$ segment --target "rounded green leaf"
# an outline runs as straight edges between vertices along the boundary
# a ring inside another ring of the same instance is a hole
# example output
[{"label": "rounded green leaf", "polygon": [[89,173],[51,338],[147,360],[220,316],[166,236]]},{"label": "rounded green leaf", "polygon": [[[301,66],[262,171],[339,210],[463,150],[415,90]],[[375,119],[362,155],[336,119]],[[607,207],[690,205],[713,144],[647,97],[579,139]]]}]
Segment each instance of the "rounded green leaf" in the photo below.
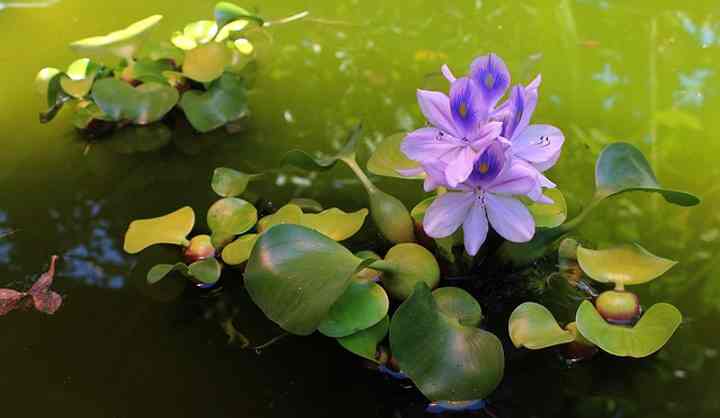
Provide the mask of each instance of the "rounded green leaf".
[{"label": "rounded green leaf", "polygon": [[218,26],[215,21],[207,20],[196,21],[185,26],[183,33],[187,36],[193,39],[198,43],[203,44],[210,42],[218,34]]},{"label": "rounded green leaf", "polygon": [[349,287],[331,308],[327,317],[318,327],[318,331],[327,336],[337,338],[348,336],[373,326],[387,316],[389,307],[389,299],[383,288],[376,283],[365,281],[352,281]]},{"label": "rounded green leaf", "polygon": [[668,202],[682,206],[693,206],[700,203],[699,198],[689,193],[662,188],[657,181],[649,163],[641,152],[631,144],[619,142],[608,145],[601,153],[597,161],[595,173],[596,181],[596,194],[600,199],[628,191],[643,191],[660,193]]},{"label": "rounded green leaf", "polygon": [[207,44],[201,45],[191,50],[186,52],[185,59],[182,67],[182,71],[185,76],[196,81],[205,83],[213,81],[221,77],[230,62],[230,53],[224,44],[212,42]]},{"label": "rounded green leaf", "polygon": [[215,169],[212,177],[211,186],[214,192],[222,197],[233,197],[238,196],[244,193],[250,181],[251,181],[262,176],[261,174],[248,174],[229,168],[221,167]]},{"label": "rounded green leaf", "polygon": [[174,271],[179,271],[184,274],[188,274],[188,266],[183,263],[178,263],[174,264],[158,264],[153,267],[148,271],[146,279],[149,284],[154,284],[158,282],[164,278],[169,274]]},{"label": "rounded green leaf", "polygon": [[258,231],[263,232],[275,225],[284,224],[290,224],[299,225],[301,216],[304,215],[301,208],[293,204],[287,204],[279,209],[273,214],[263,217],[258,223]]},{"label": "rounded green leaf", "polygon": [[444,287],[433,290],[432,294],[440,311],[447,316],[458,320],[461,325],[463,325],[475,327],[479,325],[483,318],[482,308],[475,298],[466,291],[456,287]]},{"label": "rounded green leaf", "polygon": [[75,61],[69,65],[67,72],[60,79],[60,85],[65,92],[75,98],[83,98],[90,92],[95,78],[95,70],[96,66],[87,58],[83,58]]},{"label": "rounded green leaf", "polygon": [[139,81],[145,83],[153,82],[163,84],[168,84],[168,80],[165,74],[173,71],[174,67],[168,60],[162,60],[140,59],[132,63],[128,70],[128,75],[130,79]]},{"label": "rounded green leaf", "polygon": [[272,320],[288,332],[299,335],[310,335],[327,317],[332,307],[347,290],[355,273],[365,267],[366,262],[354,255],[343,246],[316,231],[296,225],[276,225],[260,236],[251,253],[244,275],[246,288],[254,303]]},{"label": "rounded green leaf", "polygon": [[512,341],[516,348],[523,347],[534,350],[569,343],[575,340],[574,335],[570,332],[561,328],[552,314],[548,309],[538,303],[530,302],[526,302],[515,308],[510,317],[508,325],[508,330]]},{"label": "rounded green leaf", "polygon": [[432,196],[423,200],[416,205],[410,212],[411,216],[417,223],[422,224],[426,212],[430,205],[433,203],[437,196]]},{"label": "rounded green leaf", "polygon": [[390,341],[392,354],[398,361],[401,371],[407,375],[427,398],[433,401],[462,401],[486,398],[498,385],[502,379],[504,371],[504,355],[502,345],[496,336],[488,332],[477,328],[465,326],[442,312],[425,283],[418,283],[412,295],[398,308],[392,319],[390,329]]},{"label": "rounded green leaf", "polygon": [[195,215],[193,209],[186,206],[176,211],[164,216],[148,219],[135,220],[130,224],[125,236],[124,245],[124,250],[128,253],[135,254],[152,245],[161,244],[188,245],[187,236],[193,228],[195,220]]},{"label": "rounded green leaf", "polygon": [[662,258],[652,254],[637,244],[624,245],[602,250],[592,250],[577,246],[577,260],[582,270],[592,279],[604,283],[614,283],[621,286],[645,283],[651,281],[665,273],[678,262]]},{"label": "rounded green leaf", "polygon": [[397,133],[383,139],[372,154],[367,164],[367,170],[373,174],[390,177],[394,177],[408,179],[420,179],[425,177],[420,175],[410,177],[401,175],[398,170],[412,170],[420,168],[420,164],[407,158],[401,150],[400,146],[406,135],[405,133]]},{"label": "rounded green leaf", "polygon": [[555,202],[551,204],[542,204],[534,201],[527,206],[535,220],[536,227],[553,228],[563,224],[567,218],[567,207],[565,199],[562,193],[559,189],[547,189],[544,194]]},{"label": "rounded green leaf", "polygon": [[255,207],[244,199],[234,198],[224,198],[217,201],[209,208],[207,215],[207,222],[209,227],[212,232],[213,241],[216,246],[220,246],[225,240],[234,236],[239,235],[251,229],[257,222],[257,211]]},{"label": "rounded green leaf", "polygon": [[69,46],[73,51],[82,55],[99,56],[105,56],[110,55],[122,58],[128,61],[132,61],[140,47],[152,28],[153,28],[164,18],[160,15],[154,15],[133,24],[124,29],[102,36],[92,37],[74,42]]},{"label": "rounded green leaf", "polygon": [[336,156],[315,156],[301,150],[292,150],[284,155],[283,162],[284,165],[291,165],[307,171],[326,171],[332,169],[339,160]]},{"label": "rounded green leaf", "polygon": [[576,324],[579,331],[585,338],[605,351],[616,356],[640,358],[648,356],[656,352],[666,344],[682,321],[682,314],[673,306],[666,303],[659,303],[654,305],[644,313],[640,320],[632,327],[610,324],[603,319],[590,301],[583,301],[576,314]]},{"label": "rounded green leaf", "polygon": [[188,274],[198,281],[204,284],[212,284],[217,282],[220,278],[222,267],[220,263],[213,257],[194,262],[188,266]]},{"label": "rounded green leaf", "polygon": [[352,236],[361,229],[368,214],[368,209],[362,209],[352,213],[348,213],[336,208],[331,208],[317,214],[301,214],[299,224],[313,229],[337,241],[342,241]]},{"label": "rounded green leaf", "polygon": [[397,244],[389,250],[384,260],[373,263],[371,268],[382,271],[382,282],[384,286],[393,297],[402,300],[410,296],[418,282],[423,282],[432,289],[438,285],[440,277],[440,268],[435,258],[426,248],[414,243]]},{"label": "rounded green leaf", "polygon": [[179,95],[178,91],[170,86],[157,83],[147,83],[134,87],[120,80],[112,78],[107,78],[97,81],[94,85],[92,91],[93,99],[107,117],[113,121],[130,120],[137,124],[144,125],[160,120],[178,103]]},{"label": "rounded green leaf", "polygon": [[342,347],[351,352],[370,361],[377,362],[376,354],[378,344],[386,337],[389,330],[390,322],[389,317],[385,316],[382,320],[375,325],[367,329],[358,332],[349,336],[344,337],[337,340]]},{"label": "rounded green leaf", "polygon": [[191,124],[196,130],[203,133],[211,131],[246,115],[248,110],[245,87],[241,78],[230,73],[225,73],[217,80],[212,83],[206,93],[192,90],[185,93],[180,101],[180,106]]},{"label": "rounded green leaf", "polygon": [[231,243],[225,246],[222,252],[222,261],[229,265],[239,265],[247,261],[256,242],[259,236],[258,234],[247,234],[238,238]]}]

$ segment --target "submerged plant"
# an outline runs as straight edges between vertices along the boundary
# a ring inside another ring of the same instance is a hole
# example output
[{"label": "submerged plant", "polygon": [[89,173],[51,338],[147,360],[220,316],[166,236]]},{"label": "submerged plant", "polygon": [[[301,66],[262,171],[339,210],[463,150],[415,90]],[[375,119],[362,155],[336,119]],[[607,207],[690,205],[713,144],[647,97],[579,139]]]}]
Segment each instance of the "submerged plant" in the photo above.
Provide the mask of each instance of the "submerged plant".
[{"label": "submerged plant", "polygon": [[162,15],[154,15],[115,32],[70,43],[72,51],[87,57],[74,61],[65,72],[51,67],[42,69],[36,77],[37,90],[47,99],[49,109],[39,115],[42,123],[50,122],[66,103],[75,103],[74,125],[80,130],[92,136],[101,135],[131,125],[159,125],[168,130],[176,126],[172,119],[173,114],[183,115],[196,131],[203,133],[234,124],[248,115],[247,97],[249,64],[255,60],[258,46],[253,43],[252,38],[270,24],[257,15],[231,3],[221,2],[215,6],[215,20],[203,20],[191,23],[173,35],[170,42],[155,44],[148,42],[149,35],[162,19]]}]

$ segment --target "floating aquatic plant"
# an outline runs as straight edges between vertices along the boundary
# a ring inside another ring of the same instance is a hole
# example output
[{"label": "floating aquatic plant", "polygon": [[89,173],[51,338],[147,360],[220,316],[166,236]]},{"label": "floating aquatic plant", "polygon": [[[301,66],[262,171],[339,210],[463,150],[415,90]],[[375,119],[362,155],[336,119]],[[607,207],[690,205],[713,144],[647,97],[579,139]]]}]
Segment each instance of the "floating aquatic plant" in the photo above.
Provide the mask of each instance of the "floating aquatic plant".
[{"label": "floating aquatic plant", "polygon": [[176,125],[170,119],[171,114],[182,114],[196,131],[203,133],[237,123],[249,114],[247,102],[248,79],[248,65],[255,60],[260,46],[254,45],[251,35],[271,25],[262,18],[231,3],[222,2],[215,5],[215,19],[193,22],[173,34],[169,42],[153,44],[148,40],[150,34],[163,18],[158,14],[132,24],[124,29],[70,43],[71,50],[85,57],[74,61],[65,72],[51,67],[41,69],[36,78],[37,90],[47,99],[48,109],[40,114],[41,122],[46,123],[52,120],[67,103],[75,104],[75,125],[79,130],[92,136],[104,135],[129,125],[163,125],[174,129]]},{"label": "floating aquatic plant", "polygon": [[62,303],[62,296],[51,289],[55,273],[55,267],[58,256],[52,256],[49,269],[39,277],[29,290],[23,292],[12,289],[0,289],[0,316],[5,315],[15,310],[24,308],[33,307],[38,311],[52,315],[59,309]]}]

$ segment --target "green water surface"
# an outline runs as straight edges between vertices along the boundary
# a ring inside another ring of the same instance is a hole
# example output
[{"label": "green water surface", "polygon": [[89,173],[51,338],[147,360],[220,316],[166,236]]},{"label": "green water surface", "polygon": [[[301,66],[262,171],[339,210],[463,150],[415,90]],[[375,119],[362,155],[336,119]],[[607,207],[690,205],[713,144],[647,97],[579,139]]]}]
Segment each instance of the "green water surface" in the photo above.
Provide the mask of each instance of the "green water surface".
[{"label": "green water surface", "polygon": [[[191,292],[182,282],[169,281],[152,288],[143,283],[145,272],[152,263],[173,261],[173,250],[153,249],[138,257],[122,253],[122,237],[130,220],[161,215],[188,204],[202,215],[214,199],[209,183],[213,168],[223,165],[254,173],[278,167],[282,154],[292,148],[332,152],[356,123],[363,122],[362,160],[382,136],[423,125],[414,94],[417,87],[446,88],[437,71],[444,62],[462,74],[474,56],[494,51],[507,61],[515,82],[526,83],[539,72],[544,76],[535,121],[559,126],[567,137],[562,159],[549,175],[566,194],[573,213],[592,195],[593,163],[602,146],[616,140],[629,141],[644,151],[664,186],[692,191],[703,198],[702,206],[689,209],[670,206],[654,196],[626,195],[605,203],[581,230],[584,237],[600,244],[634,241],[655,253],[681,262],[663,278],[639,291],[646,305],[665,300],[679,306],[686,320],[664,350],[649,359],[634,361],[605,357],[567,369],[552,351],[528,353],[507,349],[506,378],[490,400],[498,417],[720,417],[720,337],[717,324],[720,305],[720,143],[716,134],[720,128],[720,5],[715,1],[669,1],[570,0],[502,1],[272,0],[244,4],[272,20],[308,9],[311,19],[272,28],[272,54],[263,58],[251,101],[252,114],[243,133],[185,136],[157,152],[127,155],[104,142],[86,143],[73,129],[68,109],[49,125],[39,125],[37,114],[44,105],[32,87],[36,72],[44,66],[63,67],[76,58],[66,46],[73,40],[114,30],[157,12],[167,17],[153,35],[162,40],[186,22],[210,17],[214,1],[129,0],[96,2],[63,0],[44,8],[8,7],[0,10],[0,232],[16,231],[0,241],[0,287],[25,286],[46,267],[51,254],[62,255],[55,287],[66,297],[60,311],[52,317],[28,311],[0,317],[0,415],[30,417],[422,417],[423,404],[418,396],[368,370],[329,338],[287,338],[261,352],[242,350],[237,340],[228,342],[228,320],[256,345],[280,334],[245,297],[238,272],[230,273],[223,292]],[[276,207],[293,197],[310,197],[348,211],[367,206],[366,196],[348,169],[341,167],[319,175],[273,174],[250,188]],[[422,196],[419,183],[378,178],[379,185],[413,206]]]}]

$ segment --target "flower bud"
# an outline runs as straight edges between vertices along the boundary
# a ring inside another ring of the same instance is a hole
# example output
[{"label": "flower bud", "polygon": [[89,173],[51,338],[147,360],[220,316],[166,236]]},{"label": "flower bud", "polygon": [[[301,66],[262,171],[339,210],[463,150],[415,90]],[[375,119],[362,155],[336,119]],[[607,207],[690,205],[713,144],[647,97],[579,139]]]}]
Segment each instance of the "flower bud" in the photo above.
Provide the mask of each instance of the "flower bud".
[{"label": "flower bud", "polygon": [[183,255],[186,262],[189,264],[215,256],[215,249],[211,242],[211,237],[208,235],[199,235],[192,238],[189,245],[186,248]]},{"label": "flower bud", "polygon": [[413,242],[415,238],[414,235],[414,224],[409,212],[400,200],[380,190],[376,189],[369,193],[370,207],[370,212],[374,222],[384,237],[388,240],[393,243]]},{"label": "flower bud", "polygon": [[639,298],[633,292],[612,290],[603,292],[596,300],[595,304],[598,311],[604,319],[613,324],[624,325],[629,325],[634,323],[641,312],[641,308]]}]

